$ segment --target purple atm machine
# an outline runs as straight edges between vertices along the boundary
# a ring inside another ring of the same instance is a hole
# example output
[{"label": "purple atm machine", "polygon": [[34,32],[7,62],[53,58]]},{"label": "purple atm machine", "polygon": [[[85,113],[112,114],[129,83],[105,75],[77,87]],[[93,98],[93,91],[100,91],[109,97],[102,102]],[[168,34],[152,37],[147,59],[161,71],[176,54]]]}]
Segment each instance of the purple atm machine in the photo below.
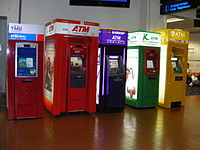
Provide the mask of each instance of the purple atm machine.
[{"label": "purple atm machine", "polygon": [[100,112],[120,112],[124,109],[125,103],[125,91],[126,69],[126,65],[127,45],[128,31],[116,29],[102,29],[100,30],[99,41],[99,45],[97,73],[97,101],[96,99],[97,106],[97,110]]}]

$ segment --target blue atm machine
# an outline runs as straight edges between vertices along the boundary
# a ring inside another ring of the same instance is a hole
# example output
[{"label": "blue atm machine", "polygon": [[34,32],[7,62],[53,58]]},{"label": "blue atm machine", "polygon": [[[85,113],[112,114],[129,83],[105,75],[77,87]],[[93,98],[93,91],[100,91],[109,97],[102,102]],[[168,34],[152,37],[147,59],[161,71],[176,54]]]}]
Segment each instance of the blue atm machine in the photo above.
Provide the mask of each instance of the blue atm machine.
[{"label": "blue atm machine", "polygon": [[97,95],[96,99],[97,107],[97,111],[102,112],[120,112],[124,109],[125,105],[125,90],[126,68],[126,63],[127,47],[127,43],[128,31],[115,29],[101,29],[100,31],[99,42],[98,60],[97,73]]}]

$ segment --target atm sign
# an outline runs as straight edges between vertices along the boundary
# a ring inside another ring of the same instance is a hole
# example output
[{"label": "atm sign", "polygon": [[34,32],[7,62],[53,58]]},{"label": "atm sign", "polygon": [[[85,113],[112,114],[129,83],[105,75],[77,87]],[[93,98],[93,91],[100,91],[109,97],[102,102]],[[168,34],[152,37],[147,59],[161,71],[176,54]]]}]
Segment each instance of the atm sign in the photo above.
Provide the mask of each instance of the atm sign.
[{"label": "atm sign", "polygon": [[82,26],[77,26],[79,25],[75,26],[72,30],[74,32],[79,32],[88,33],[90,29],[90,27]]}]

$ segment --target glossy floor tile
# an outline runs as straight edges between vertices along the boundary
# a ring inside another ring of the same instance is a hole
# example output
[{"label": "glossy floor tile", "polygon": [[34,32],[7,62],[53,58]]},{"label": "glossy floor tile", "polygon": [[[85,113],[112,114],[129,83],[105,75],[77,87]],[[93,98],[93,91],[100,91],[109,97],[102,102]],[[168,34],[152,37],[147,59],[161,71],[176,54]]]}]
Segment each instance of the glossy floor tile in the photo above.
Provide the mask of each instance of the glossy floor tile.
[{"label": "glossy floor tile", "polygon": [[4,99],[1,99],[0,109],[0,150],[200,150],[200,96],[186,96],[186,105],[184,108],[172,109],[166,109],[158,107],[155,109],[135,109],[130,107],[126,107],[123,113],[106,114],[98,113],[90,115],[79,113],[72,113],[55,118],[45,111],[45,115],[44,119],[19,120],[11,121],[7,121],[7,113],[4,108]]}]

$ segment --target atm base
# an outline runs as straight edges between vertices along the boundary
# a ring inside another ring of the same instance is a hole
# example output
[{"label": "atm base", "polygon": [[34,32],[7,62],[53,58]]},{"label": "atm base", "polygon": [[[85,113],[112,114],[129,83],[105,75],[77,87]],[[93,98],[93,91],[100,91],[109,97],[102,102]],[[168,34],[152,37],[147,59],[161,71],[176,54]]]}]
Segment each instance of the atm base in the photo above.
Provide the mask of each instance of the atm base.
[{"label": "atm base", "polygon": [[181,107],[181,101],[176,101],[178,102],[171,102],[171,108],[176,108]]},{"label": "atm base", "polygon": [[124,108],[108,108],[104,109],[100,107],[99,106],[98,104],[97,107],[97,111],[103,113],[118,113],[123,112]]},{"label": "atm base", "polygon": [[167,108],[167,109],[176,108],[184,107],[183,103],[180,101],[176,101],[174,102],[173,102],[165,104],[159,104],[160,107]]},{"label": "atm base", "polygon": [[151,105],[147,106],[139,105],[137,102],[129,100],[126,99],[125,102],[126,106],[127,106],[139,109],[149,109],[154,108],[158,105]]}]

